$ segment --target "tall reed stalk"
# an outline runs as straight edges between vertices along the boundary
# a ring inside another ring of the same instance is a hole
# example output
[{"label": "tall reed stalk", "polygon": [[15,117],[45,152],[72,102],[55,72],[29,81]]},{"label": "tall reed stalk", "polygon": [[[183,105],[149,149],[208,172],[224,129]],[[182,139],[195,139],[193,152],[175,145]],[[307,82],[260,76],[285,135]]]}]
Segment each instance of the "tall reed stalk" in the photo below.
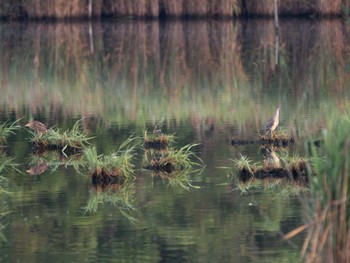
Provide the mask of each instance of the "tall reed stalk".
[{"label": "tall reed stalk", "polygon": [[311,214],[311,218],[308,223],[294,230],[285,236],[286,239],[290,238],[304,230],[308,229],[302,252],[305,256],[306,262],[350,262],[350,210],[349,205],[350,187],[349,189],[350,177],[349,165],[350,159],[350,138],[349,134],[350,126],[350,119],[347,116],[340,121],[329,123],[327,132],[323,132],[324,148],[324,155],[319,157],[316,148],[311,149],[314,157],[314,167],[318,176],[313,177],[311,187],[315,197],[310,209]]}]

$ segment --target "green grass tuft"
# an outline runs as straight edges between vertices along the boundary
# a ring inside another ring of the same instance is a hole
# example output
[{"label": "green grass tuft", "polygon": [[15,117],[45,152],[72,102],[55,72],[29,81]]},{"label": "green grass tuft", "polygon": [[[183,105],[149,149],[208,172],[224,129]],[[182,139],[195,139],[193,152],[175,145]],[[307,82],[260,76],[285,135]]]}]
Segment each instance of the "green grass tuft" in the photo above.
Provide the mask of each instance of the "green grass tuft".
[{"label": "green grass tuft", "polygon": [[11,135],[15,134],[15,131],[19,129],[20,127],[18,124],[18,123],[20,120],[20,119],[13,122],[6,121],[6,122],[0,125],[0,141],[1,143],[5,142],[5,143],[7,142],[7,138]]},{"label": "green grass tuft", "polygon": [[31,136],[31,142],[40,148],[46,148],[50,149],[50,147],[56,147],[64,152],[69,148],[80,149],[80,150],[89,145],[88,141],[93,138],[87,136],[80,128],[80,121],[77,121],[72,128],[72,129],[62,132],[58,129],[50,129],[45,133],[37,133],[30,130]]},{"label": "green grass tuft", "polygon": [[138,144],[130,145],[136,141],[136,137],[129,137],[126,141],[121,144],[117,151],[112,153],[108,155],[98,155],[97,152],[96,147],[92,147],[84,149],[84,157],[86,161],[89,170],[94,176],[101,177],[108,176],[106,177],[112,176],[114,177],[123,176],[127,178],[134,177],[134,164],[132,164],[132,161],[135,156],[135,149]]}]

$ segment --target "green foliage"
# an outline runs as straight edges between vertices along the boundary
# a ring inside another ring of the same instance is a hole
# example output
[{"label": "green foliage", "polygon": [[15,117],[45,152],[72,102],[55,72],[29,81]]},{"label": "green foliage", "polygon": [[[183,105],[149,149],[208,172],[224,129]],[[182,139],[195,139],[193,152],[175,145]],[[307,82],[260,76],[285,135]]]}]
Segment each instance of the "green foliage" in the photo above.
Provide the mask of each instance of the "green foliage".
[{"label": "green foliage", "polygon": [[248,156],[246,156],[240,155],[242,156],[238,159],[236,159],[232,160],[234,165],[234,168],[239,172],[245,170],[246,170],[252,175],[254,175],[254,171],[258,168],[258,163],[253,163],[252,160],[250,160]]},{"label": "green foliage", "polygon": [[62,148],[64,153],[65,148],[70,147],[75,148],[82,149],[88,145],[88,141],[93,138],[87,136],[80,128],[80,121],[77,121],[72,128],[72,129],[62,132],[58,129],[50,129],[45,133],[38,133],[30,131],[32,136],[31,139],[32,142],[38,145],[49,147],[50,146],[58,146]]},{"label": "green foliage", "polygon": [[8,137],[11,135],[15,134],[15,131],[19,129],[20,127],[18,124],[18,123],[20,120],[20,119],[13,122],[6,121],[6,122],[0,125],[0,141],[1,143],[5,142],[6,143]]},{"label": "green foliage", "polygon": [[[91,173],[99,173],[103,171],[109,174],[114,174],[116,169],[120,170],[122,176],[129,177],[133,177],[134,171],[134,164],[132,164],[132,160],[135,156],[135,150],[137,146],[136,137],[131,136],[120,145],[117,151],[112,153],[108,155],[98,155],[97,152],[96,147],[89,147],[84,150],[84,157],[86,161],[86,164]],[[130,144],[135,143],[132,145]]]},{"label": "green foliage", "polygon": [[315,159],[314,166],[317,175],[312,178],[311,188],[315,196],[315,200],[311,207],[310,211],[312,219],[306,224],[292,231],[286,235],[286,239],[290,238],[308,228],[308,235],[305,241],[303,253],[307,252],[307,259],[311,262],[327,261],[328,262],[349,262],[348,248],[350,243],[350,211],[348,203],[350,198],[350,171],[349,167],[350,157],[350,136],[349,138],[350,123],[348,115],[344,115],[342,118],[329,121],[327,130],[322,133],[324,142],[322,159],[320,157],[317,148],[312,146],[312,155]]},{"label": "green foliage", "polygon": [[[184,146],[179,149],[171,149],[166,153],[166,157],[164,159],[168,162],[172,163],[175,167],[177,169],[181,169],[185,170],[187,169],[191,169],[196,166],[203,166],[204,164],[202,160],[197,156],[195,154],[192,150],[192,148],[197,146],[200,144],[189,144]],[[196,161],[192,159],[196,159],[198,161]]]}]

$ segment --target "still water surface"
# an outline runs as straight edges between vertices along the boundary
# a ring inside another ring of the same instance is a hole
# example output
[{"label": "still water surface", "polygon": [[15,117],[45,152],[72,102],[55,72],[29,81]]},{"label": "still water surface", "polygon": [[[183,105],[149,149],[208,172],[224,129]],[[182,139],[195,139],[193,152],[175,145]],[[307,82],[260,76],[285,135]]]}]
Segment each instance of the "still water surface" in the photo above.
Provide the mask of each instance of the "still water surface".
[{"label": "still water surface", "polygon": [[[289,183],[259,182],[245,191],[239,190],[237,178],[221,167],[233,167],[232,159],[245,155],[262,163],[264,157],[259,145],[231,146],[231,138],[243,139],[256,138],[278,105],[282,105],[280,127],[297,142],[286,149],[277,149],[277,154],[307,156],[306,139],[310,135],[317,137],[326,120],[335,116],[335,109],[343,110],[349,107],[349,27],[340,21],[287,20],[281,22],[279,38],[275,35],[273,21],[265,20],[239,21],[136,22],[132,21],[82,23],[8,23],[0,24],[0,54],[1,122],[23,118],[20,122],[22,126],[32,118],[62,129],[71,128],[75,121],[82,118],[82,129],[95,138],[90,141],[101,154],[107,154],[116,149],[131,134],[141,135],[145,128],[152,130],[158,123],[163,132],[176,135],[175,148],[191,143],[201,143],[193,149],[206,165],[203,171],[190,174],[190,180],[181,185],[143,170],[143,149],[139,149],[135,159],[136,179],[113,194],[121,199],[114,204],[107,198],[102,199],[94,211],[86,212],[85,208],[100,189],[93,188],[89,173],[73,169],[74,157],[67,159],[53,152],[38,156],[31,152],[28,131],[22,128],[7,143],[6,154],[17,166],[18,171],[9,170],[1,174],[8,179],[1,185],[11,194],[1,194],[1,213],[10,212],[0,219],[3,234],[7,241],[0,243],[0,261],[5,262],[300,262],[303,235],[288,242],[281,242],[282,235],[304,223],[304,196],[293,195],[293,187]],[[51,165],[42,175],[29,175],[26,170],[42,159]]]}]

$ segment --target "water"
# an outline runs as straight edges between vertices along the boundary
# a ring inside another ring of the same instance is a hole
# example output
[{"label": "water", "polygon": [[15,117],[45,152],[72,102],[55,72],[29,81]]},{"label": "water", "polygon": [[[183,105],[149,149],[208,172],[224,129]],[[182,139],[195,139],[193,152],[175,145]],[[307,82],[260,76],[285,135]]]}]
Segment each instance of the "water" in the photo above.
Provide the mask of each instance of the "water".
[{"label": "water", "polygon": [[[176,135],[176,148],[191,143],[201,143],[193,149],[206,165],[204,171],[190,174],[190,190],[178,185],[171,185],[169,180],[142,170],[143,149],[139,149],[135,161],[137,179],[115,193],[116,205],[106,199],[97,205],[95,212],[86,213],[84,209],[96,192],[86,171],[77,171],[70,165],[73,161],[51,152],[39,157],[31,152],[28,131],[23,128],[8,140],[5,152],[20,172],[11,169],[1,174],[8,179],[2,185],[10,194],[1,194],[1,212],[11,212],[0,219],[7,242],[0,243],[0,262],[267,262],[301,262],[300,253],[304,235],[287,242],[281,242],[282,235],[304,223],[303,199],[284,190],[291,185],[285,182],[280,186],[261,181],[244,192],[238,189],[238,181],[226,170],[219,167],[233,167],[232,160],[245,154],[255,161],[263,162],[262,150],[256,145],[231,146],[230,140],[256,138],[278,105],[282,105],[280,128],[297,140],[295,144],[283,150],[277,149],[278,154],[307,156],[306,139],[311,135],[317,138],[327,119],[335,117],[338,111],[345,111],[349,108],[348,73],[349,27],[340,20],[281,20],[280,35],[276,38],[273,21],[265,20],[237,21],[213,21],[134,22],[126,21],[83,23],[5,23],[0,25],[0,53],[1,121],[20,119],[21,126],[32,118],[64,130],[72,127],[75,121],[82,118],[82,129],[94,137],[91,142],[101,154],[107,154],[114,150],[132,134],[142,135],[144,129],[152,130],[158,123],[163,132]],[[40,175],[32,176],[25,172],[41,158],[49,162],[48,170]],[[127,195],[128,210],[125,205]]]}]

